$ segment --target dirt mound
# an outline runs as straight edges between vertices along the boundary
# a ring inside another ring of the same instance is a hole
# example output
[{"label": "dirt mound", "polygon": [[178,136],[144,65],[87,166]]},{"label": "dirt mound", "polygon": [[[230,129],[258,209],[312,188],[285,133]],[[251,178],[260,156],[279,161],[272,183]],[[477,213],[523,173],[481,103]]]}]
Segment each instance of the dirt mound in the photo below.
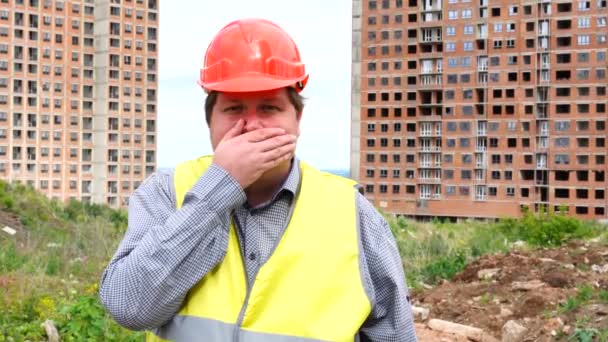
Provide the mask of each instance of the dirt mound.
[{"label": "dirt mound", "polygon": [[413,305],[428,308],[431,317],[479,328],[500,340],[504,326],[511,319],[527,329],[524,340],[531,341],[553,341],[556,336],[570,336],[576,328],[603,329],[608,328],[608,301],[601,294],[608,290],[608,247],[597,242],[574,242],[560,248],[529,251],[516,250],[506,254],[487,256],[473,262],[450,281],[444,281],[440,286],[412,294]]}]

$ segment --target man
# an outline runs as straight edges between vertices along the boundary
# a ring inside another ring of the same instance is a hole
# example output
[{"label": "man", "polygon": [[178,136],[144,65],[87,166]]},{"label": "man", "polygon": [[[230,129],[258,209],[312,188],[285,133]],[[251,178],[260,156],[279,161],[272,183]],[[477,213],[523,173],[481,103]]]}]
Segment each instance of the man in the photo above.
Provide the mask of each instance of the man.
[{"label": "man", "polygon": [[303,105],[300,93],[308,79],[296,45],[282,29],[269,21],[249,19],[232,22],[220,31],[208,48],[198,84],[208,93],[205,107],[214,155],[178,165],[173,172],[156,174],[143,183],[131,197],[127,233],[101,279],[100,296],[104,305],[119,324],[134,330],[149,329],[148,340],[207,341],[351,341],[355,339],[377,341],[416,341],[401,261],[388,225],[368,201],[356,191],[352,181],[320,172],[294,157]]}]

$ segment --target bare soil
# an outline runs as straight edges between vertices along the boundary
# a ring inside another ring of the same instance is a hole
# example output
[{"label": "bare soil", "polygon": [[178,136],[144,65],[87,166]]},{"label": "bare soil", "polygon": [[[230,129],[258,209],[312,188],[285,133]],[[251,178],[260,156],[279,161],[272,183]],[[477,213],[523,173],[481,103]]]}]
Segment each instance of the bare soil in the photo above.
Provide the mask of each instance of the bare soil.
[{"label": "bare soil", "polygon": [[[436,287],[412,293],[412,305],[430,309],[430,318],[436,318],[479,328],[499,340],[502,338],[502,329],[507,321],[512,320],[528,329],[523,341],[554,341],[561,336],[564,341],[578,328],[594,328],[599,330],[608,328],[608,302],[600,300],[597,295],[601,290],[608,291],[608,272],[603,273],[597,268],[608,264],[608,247],[598,242],[573,242],[555,249],[515,250],[505,254],[487,256],[473,262],[451,280],[447,281]],[[417,329],[420,341],[462,341],[449,334],[443,334],[430,330],[424,323],[418,322]],[[568,310],[560,309],[569,298],[575,298],[582,285],[592,286],[594,299],[582,302],[579,308]],[[496,269],[493,276],[481,280],[478,271]],[[533,288],[528,290],[518,288],[527,286]]]}]

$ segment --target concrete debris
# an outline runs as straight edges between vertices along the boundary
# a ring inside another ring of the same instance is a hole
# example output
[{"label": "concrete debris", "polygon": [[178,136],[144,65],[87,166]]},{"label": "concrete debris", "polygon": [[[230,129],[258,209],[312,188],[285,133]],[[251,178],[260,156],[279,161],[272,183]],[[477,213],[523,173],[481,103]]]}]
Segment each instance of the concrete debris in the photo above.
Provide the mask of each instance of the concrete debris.
[{"label": "concrete debris", "polygon": [[564,322],[563,321],[560,317],[556,317],[556,318],[549,319],[547,323],[543,326],[543,330],[555,336],[555,334],[559,331],[561,331],[564,326]]},{"label": "concrete debris", "polygon": [[42,325],[46,333],[48,339],[46,340],[49,342],[59,342],[60,340],[58,332],[52,320],[46,320]]},{"label": "concrete debris", "polygon": [[513,315],[513,313],[510,309],[502,307],[500,310],[500,317],[501,317],[505,318]]},{"label": "concrete debris", "polygon": [[556,261],[556,260],[549,258],[539,258],[540,261],[550,263],[555,263]]},{"label": "concrete debris", "polygon": [[487,280],[492,279],[498,274],[501,269],[499,268],[492,268],[490,269],[483,269],[478,271],[477,274],[478,278],[482,280]]},{"label": "concrete debris", "polygon": [[430,312],[428,308],[412,306],[412,311],[414,318],[415,321],[421,322],[426,321],[429,317]]},{"label": "concrete debris", "polygon": [[473,341],[480,342],[494,342],[498,340],[491,336],[487,334],[481,329],[469,326],[451,322],[438,319],[429,319],[428,325],[431,329],[448,333],[452,333],[458,335],[464,336]]},{"label": "concrete debris", "polygon": [[536,279],[536,280],[521,282],[513,282],[512,285],[512,290],[515,291],[529,291],[537,289],[544,286],[546,284],[545,283],[541,281]]},{"label": "concrete debris", "polygon": [[17,231],[14,229],[8,226],[6,226],[1,230],[8,234],[12,236],[15,235]]},{"label": "concrete debris", "polygon": [[596,272],[601,273],[599,274],[608,273],[608,264],[606,264],[602,266],[596,265],[592,265],[591,269]]},{"label": "concrete debris", "polygon": [[523,341],[526,334],[528,330],[527,328],[519,324],[513,320],[508,320],[504,325],[502,329],[502,342],[519,342]]}]

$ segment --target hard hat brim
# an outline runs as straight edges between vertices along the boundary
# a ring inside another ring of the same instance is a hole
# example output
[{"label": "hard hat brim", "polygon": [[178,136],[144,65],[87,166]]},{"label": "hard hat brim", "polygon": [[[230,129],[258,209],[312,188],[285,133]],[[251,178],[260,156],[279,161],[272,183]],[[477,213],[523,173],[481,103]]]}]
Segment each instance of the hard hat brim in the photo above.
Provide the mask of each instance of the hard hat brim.
[{"label": "hard hat brim", "polygon": [[278,79],[269,77],[266,75],[244,75],[244,76],[223,80],[219,82],[209,83],[204,83],[199,80],[197,83],[206,91],[233,92],[255,92],[271,90],[294,86],[298,92],[303,89],[308,79],[308,75],[306,75],[300,79]]}]

